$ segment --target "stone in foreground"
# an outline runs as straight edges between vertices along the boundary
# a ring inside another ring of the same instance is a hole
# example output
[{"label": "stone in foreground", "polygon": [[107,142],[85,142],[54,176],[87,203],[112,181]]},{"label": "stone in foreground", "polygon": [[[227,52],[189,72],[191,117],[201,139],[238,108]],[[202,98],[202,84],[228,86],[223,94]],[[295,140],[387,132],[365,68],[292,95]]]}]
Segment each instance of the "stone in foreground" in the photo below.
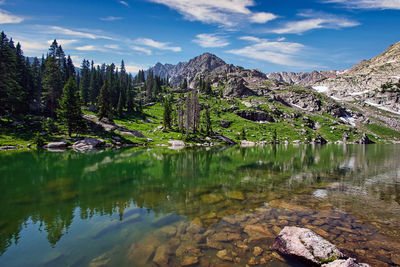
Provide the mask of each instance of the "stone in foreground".
[{"label": "stone in foreground", "polygon": [[310,230],[305,228],[291,227],[286,226],[275,239],[273,246],[273,248],[284,254],[294,256],[304,261],[315,264],[328,263],[344,257],[343,253],[335,246]]}]

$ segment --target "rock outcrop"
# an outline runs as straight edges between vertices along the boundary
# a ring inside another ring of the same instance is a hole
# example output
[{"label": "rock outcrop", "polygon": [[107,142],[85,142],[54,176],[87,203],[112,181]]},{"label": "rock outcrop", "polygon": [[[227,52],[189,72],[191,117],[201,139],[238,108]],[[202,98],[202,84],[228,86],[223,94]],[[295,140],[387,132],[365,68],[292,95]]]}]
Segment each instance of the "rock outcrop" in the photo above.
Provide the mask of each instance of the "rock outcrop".
[{"label": "rock outcrop", "polygon": [[312,85],[321,80],[323,80],[329,78],[335,78],[342,72],[333,70],[331,71],[315,71],[315,69],[312,73],[304,72],[297,73],[291,72],[281,72],[267,73],[266,75],[268,79],[272,79],[276,80],[290,84],[292,84],[304,86],[308,86]]},{"label": "rock outcrop", "polygon": [[72,148],[78,151],[85,151],[92,150],[97,148],[104,147],[105,143],[103,140],[101,140],[93,138],[85,138],[82,140],[78,141],[73,144]]},{"label": "rock outcrop", "polygon": [[273,248],[284,254],[296,257],[313,264],[319,264],[330,262],[344,257],[344,254],[335,246],[310,230],[305,228],[293,227],[286,226],[279,234],[276,238],[273,244]]},{"label": "rock outcrop", "polygon": [[235,114],[245,119],[258,122],[263,121],[273,122],[275,121],[273,117],[265,112],[257,111],[243,110],[245,111],[237,111]]},{"label": "rock outcrop", "polygon": [[49,149],[63,149],[67,148],[69,144],[65,141],[61,141],[59,142],[52,142],[45,145],[44,148]]},{"label": "rock outcrop", "polygon": [[279,234],[276,238],[273,244],[273,248],[283,254],[292,256],[310,265],[321,265],[325,267],[368,267],[369,264],[359,263],[353,258],[349,258],[341,251],[337,247],[309,229],[290,226],[286,226]]}]

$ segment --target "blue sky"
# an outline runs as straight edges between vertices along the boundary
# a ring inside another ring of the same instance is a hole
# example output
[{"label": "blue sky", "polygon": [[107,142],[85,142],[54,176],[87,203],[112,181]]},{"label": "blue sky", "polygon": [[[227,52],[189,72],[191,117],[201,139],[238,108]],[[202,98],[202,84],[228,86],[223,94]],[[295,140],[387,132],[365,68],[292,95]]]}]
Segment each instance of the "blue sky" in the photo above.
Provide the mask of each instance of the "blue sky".
[{"label": "blue sky", "polygon": [[151,66],[158,62],[175,64],[180,61],[186,61],[205,52],[213,53],[230,63],[248,68],[255,68],[265,72],[284,71],[341,70],[346,69],[363,59],[369,59],[386,49],[389,45],[400,41],[400,0],[202,0],[64,0],[0,0],[0,27],[8,36],[21,43],[26,56],[40,56],[48,50],[50,40],[57,39],[66,53],[71,55],[75,65],[80,65],[83,58],[93,60],[98,64],[115,62],[118,66],[123,58],[129,72],[135,72],[139,69]]}]

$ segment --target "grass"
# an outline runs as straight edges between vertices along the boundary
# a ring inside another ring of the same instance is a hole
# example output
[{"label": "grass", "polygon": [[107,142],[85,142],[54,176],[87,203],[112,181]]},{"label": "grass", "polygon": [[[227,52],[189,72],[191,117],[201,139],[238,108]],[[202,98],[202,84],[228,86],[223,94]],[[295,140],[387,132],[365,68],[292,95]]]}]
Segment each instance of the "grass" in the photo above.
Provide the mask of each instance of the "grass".
[{"label": "grass", "polygon": [[[217,97],[208,97],[199,93],[200,103],[203,107],[209,107],[211,112],[212,128],[215,133],[221,134],[235,141],[240,141],[240,134],[244,129],[247,140],[272,142],[275,130],[277,134],[277,140],[281,142],[308,141],[320,136],[330,142],[342,141],[344,133],[350,137],[350,142],[357,140],[362,137],[362,132],[353,127],[342,123],[338,118],[326,113],[316,113],[310,114],[306,112],[286,106],[278,101],[269,101],[264,97],[253,96],[245,99],[221,99]],[[121,143],[142,144],[153,146],[160,144],[168,144],[168,140],[183,140],[194,143],[201,143],[205,141],[206,134],[200,131],[196,136],[192,136],[188,139],[178,130],[176,117],[174,120],[172,129],[162,130],[157,127],[163,126],[163,106],[159,103],[143,107],[143,114],[125,114],[120,118],[114,118],[114,122],[129,131],[138,131],[148,138],[143,138],[125,134],[121,131],[106,132],[102,131],[93,132],[93,128],[79,137],[87,137],[102,138],[108,143],[113,143],[117,141]],[[55,121],[46,121],[43,127],[39,117],[27,116],[8,121],[0,117],[0,146],[33,144],[33,138],[37,132],[44,132],[43,137],[46,142],[68,139],[64,125]],[[400,133],[385,127],[375,124],[365,125],[364,130],[370,133],[369,137],[374,141],[383,142],[394,140],[400,140]],[[266,112],[274,118],[275,122],[259,123],[244,119],[238,116],[231,109],[232,107],[242,110],[253,110]],[[305,89],[298,86],[292,86],[288,89],[302,94]],[[307,119],[320,127],[312,129],[306,124]],[[222,128],[221,119],[231,123],[228,128]],[[243,102],[257,103],[256,107],[246,107]],[[205,109],[201,113],[201,122],[204,122]],[[95,113],[85,110],[84,114],[96,115]],[[281,114],[276,114],[271,110],[278,110]],[[175,100],[181,95],[175,94]]]},{"label": "grass", "polygon": [[369,124],[365,126],[367,127],[366,128],[373,133],[383,138],[393,140],[400,140],[400,132],[394,130],[380,125],[374,124]]}]

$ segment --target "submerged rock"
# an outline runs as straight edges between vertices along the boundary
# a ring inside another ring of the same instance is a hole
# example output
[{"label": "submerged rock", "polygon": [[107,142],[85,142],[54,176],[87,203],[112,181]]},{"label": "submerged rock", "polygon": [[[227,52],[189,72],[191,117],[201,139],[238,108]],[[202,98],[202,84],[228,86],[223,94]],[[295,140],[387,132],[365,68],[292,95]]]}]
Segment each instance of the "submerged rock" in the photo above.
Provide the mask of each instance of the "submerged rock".
[{"label": "submerged rock", "polygon": [[337,259],[344,257],[344,254],[334,245],[324,239],[310,230],[305,228],[293,227],[286,226],[280,233],[276,238],[273,244],[273,248],[284,254],[294,256],[311,263],[316,264],[328,263]]}]

